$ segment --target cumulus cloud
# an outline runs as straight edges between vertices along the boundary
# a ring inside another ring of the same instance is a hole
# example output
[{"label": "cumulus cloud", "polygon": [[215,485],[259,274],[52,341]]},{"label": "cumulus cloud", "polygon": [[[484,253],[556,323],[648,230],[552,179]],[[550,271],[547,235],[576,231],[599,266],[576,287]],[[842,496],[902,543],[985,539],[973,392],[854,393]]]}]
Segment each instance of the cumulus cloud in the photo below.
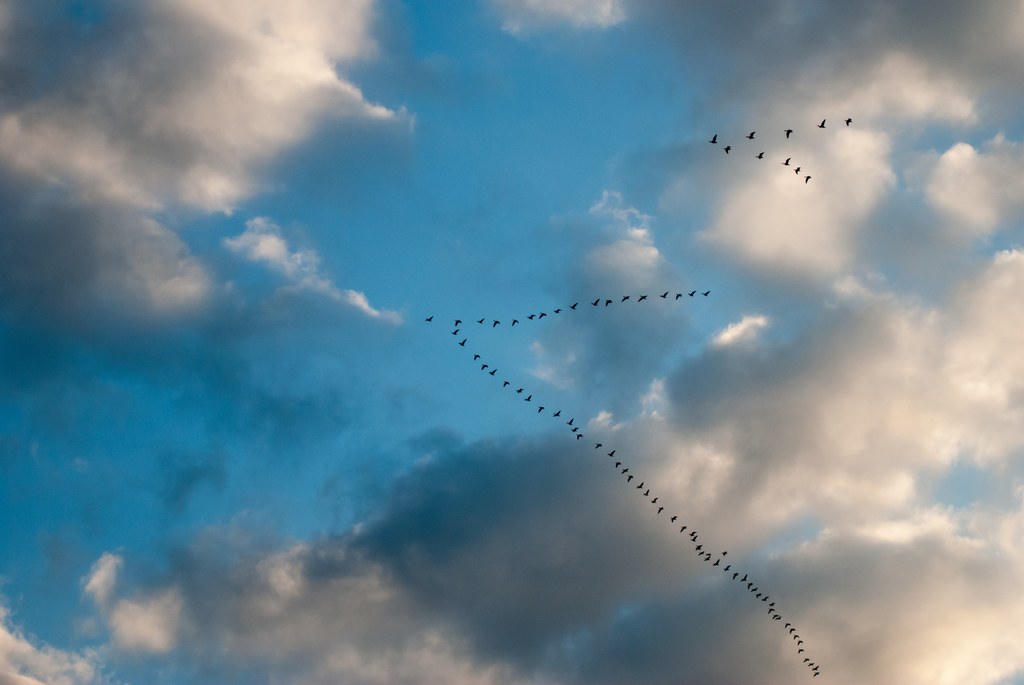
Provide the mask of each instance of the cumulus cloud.
[{"label": "cumulus cloud", "polygon": [[607,28],[625,21],[627,17],[626,5],[622,0],[490,0],[503,19],[502,27],[507,32],[518,35],[546,27],[564,24],[577,28]]},{"label": "cumulus cloud", "polygon": [[926,194],[931,205],[942,214],[952,219],[957,226],[974,234],[985,235],[992,232],[1008,219],[1019,218],[1024,209],[1024,147],[1000,135],[987,143],[983,151],[978,151],[968,143],[960,142],[945,151],[938,160],[927,183]]},{"label": "cumulus cloud", "polygon": [[79,69],[59,72],[49,91],[0,114],[0,156],[7,165],[47,182],[71,184],[87,196],[153,209],[174,201],[207,210],[227,211],[258,187],[252,169],[303,138],[323,116],[389,118],[395,113],[366,101],[357,87],[337,74],[336,66],[373,54],[373,43],[368,33],[370,1],[217,3],[189,2],[159,2],[130,10],[113,6],[108,21],[133,24],[109,35],[100,27],[94,40],[78,48],[86,58]]},{"label": "cumulus cloud", "polygon": [[728,346],[756,340],[759,332],[768,326],[770,322],[769,318],[763,315],[745,315],[737,322],[730,324],[716,335],[712,341],[712,346]]},{"label": "cumulus cloud", "polygon": [[102,675],[98,654],[90,650],[81,652],[65,651],[43,644],[28,637],[12,623],[10,612],[6,606],[0,605],[0,683],[7,685],[97,685],[108,682]]},{"label": "cumulus cloud", "polygon": [[364,293],[349,289],[339,289],[331,280],[320,273],[320,257],[313,249],[292,250],[282,236],[280,227],[266,217],[257,217],[247,221],[245,231],[237,236],[225,239],[224,244],[226,248],[250,261],[265,264],[288,279],[297,288],[318,293],[337,301],[345,303],[372,317],[396,324],[401,323],[401,315],[397,312],[377,309],[372,306]]}]

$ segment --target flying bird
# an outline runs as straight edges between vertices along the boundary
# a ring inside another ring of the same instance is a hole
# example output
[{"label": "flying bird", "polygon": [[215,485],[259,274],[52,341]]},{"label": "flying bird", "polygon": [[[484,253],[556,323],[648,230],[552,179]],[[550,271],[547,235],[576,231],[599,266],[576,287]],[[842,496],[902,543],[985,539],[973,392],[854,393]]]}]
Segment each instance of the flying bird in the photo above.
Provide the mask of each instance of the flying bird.
[{"label": "flying bird", "polygon": [[563,309],[557,308],[553,310],[555,314],[560,314],[562,310]]},{"label": "flying bird", "polygon": [[461,346],[465,347],[468,338],[464,338],[463,340],[458,343]]},{"label": "flying bird", "polygon": [[709,295],[711,291],[709,290],[707,291],[702,292],[702,295],[706,297],[707,296]]},{"label": "flying bird", "polygon": [[612,303],[612,300],[610,299],[606,299],[605,301],[605,305],[606,307]]},{"label": "flying bird", "polygon": [[509,386],[510,384],[510,382],[506,380],[503,383],[503,388]]},{"label": "flying bird", "polygon": [[801,168],[800,166],[797,166],[794,171],[796,175],[799,175]]},{"label": "flying bird", "polygon": [[522,393],[524,389],[521,387],[516,390],[517,395],[518,394],[522,394]]},{"label": "flying bird", "polygon": [[823,129],[827,126],[825,126],[826,119],[823,119],[819,125],[816,127]]},{"label": "flying bird", "polygon": [[598,449],[604,445],[601,443],[596,443],[595,445],[595,449]]},{"label": "flying bird", "polygon": [[456,319],[454,323],[454,325],[456,328],[460,326],[462,323],[463,322],[459,319]]},{"label": "flying bird", "polygon": [[675,298],[677,301],[682,295],[682,293],[676,293]]},{"label": "flying bird", "polygon": [[757,160],[758,159],[763,159],[765,153],[763,151],[756,155]]},{"label": "flying bird", "polygon": [[791,157],[788,157],[783,163],[783,165],[789,166],[790,165]]},{"label": "flying bird", "polygon": [[433,318],[433,315],[426,317],[425,320],[427,322],[432,322]]},{"label": "flying bird", "polygon": [[459,332],[459,330],[457,327],[456,329],[452,331],[452,335],[455,336],[457,336]]},{"label": "flying bird", "polygon": [[753,140],[756,132],[755,131],[751,131],[746,137],[747,139],[752,140]]},{"label": "flying bird", "polygon": [[495,327],[500,324],[500,321],[496,320],[493,320],[492,328]]},{"label": "flying bird", "polygon": [[625,295],[624,297],[623,295],[621,302],[624,302],[631,298],[630,297],[629,295]]},{"label": "flying bird", "polygon": [[478,354],[474,354],[473,358],[475,360],[473,361],[479,360],[481,356]]},{"label": "flying bird", "polygon": [[494,376],[496,375],[497,368],[496,370],[496,368],[489,372],[489,375]]},{"label": "flying bird", "polygon": [[481,318],[483,319],[477,320],[478,325],[479,324],[483,324],[485,320],[485,318]]},{"label": "flying bird", "polygon": [[805,176],[805,184],[807,184],[812,177],[809,175],[807,176]]},{"label": "flying bird", "polygon": [[600,302],[600,297],[590,304],[597,307]]},{"label": "flying bird", "polygon": [[561,415],[561,414],[560,410],[558,410],[552,415],[555,417],[557,417]]},{"label": "flying bird", "polygon": [[525,401],[529,402],[532,401],[532,394],[531,394],[526,397],[528,398],[525,398]]},{"label": "flying bird", "polygon": [[570,419],[567,423],[567,425],[572,426],[574,423],[574,418],[575,417],[571,418]]},{"label": "flying bird", "polygon": [[570,306],[570,309],[575,310],[577,306],[579,303],[577,302]]},{"label": "flying bird", "polygon": [[662,299],[666,299],[669,293],[669,291],[667,291],[660,296]]},{"label": "flying bird", "polygon": [[543,406],[539,406],[538,409],[538,413],[542,413],[544,411],[545,407]]},{"label": "flying bird", "polygon": [[658,514],[660,514],[664,509],[664,507],[662,506],[658,508],[657,513]]},{"label": "flying bird", "polygon": [[527,317],[529,320],[533,320],[534,319],[536,315],[534,314],[530,314],[532,315],[528,315]]},{"label": "flying bird", "polygon": [[638,300],[638,303],[647,299],[647,295],[641,295]]},{"label": "flying bird", "polygon": [[675,515],[671,517],[670,521],[674,523],[678,518],[678,517],[679,516]]},{"label": "flying bird", "polygon": [[847,118],[845,121],[845,122],[848,128],[853,121],[852,118]]},{"label": "flying bird", "polygon": [[485,363],[481,365],[481,370],[484,370],[489,367],[489,365]]},{"label": "flying bird", "polygon": [[511,326],[515,327],[513,326],[520,322],[516,319],[513,319]]},{"label": "flying bird", "polygon": [[787,129],[785,131],[786,137],[788,140],[792,132],[794,131],[791,129]]},{"label": "flying bird", "polygon": [[708,141],[708,142],[713,144],[717,144],[717,134],[714,134],[711,140]]},{"label": "flying bird", "polygon": [[693,297],[696,293],[698,291],[694,290],[690,292],[687,294],[691,297]]},{"label": "flying bird", "polygon": [[726,145],[724,148],[725,153],[728,154],[730,153],[731,147],[730,145]]}]

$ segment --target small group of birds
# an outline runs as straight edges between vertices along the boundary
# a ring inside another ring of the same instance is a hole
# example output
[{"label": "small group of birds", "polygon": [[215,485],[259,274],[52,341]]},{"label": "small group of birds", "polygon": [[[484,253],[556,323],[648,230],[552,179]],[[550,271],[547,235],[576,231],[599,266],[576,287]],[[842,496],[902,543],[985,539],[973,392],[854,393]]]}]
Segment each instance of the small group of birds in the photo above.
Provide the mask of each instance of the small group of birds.
[{"label": "small group of birds", "polygon": [[[782,163],[783,166],[792,167],[797,177],[800,177],[803,170],[801,166],[791,164],[793,157],[787,157]],[[795,131],[792,129],[788,128],[783,131],[787,141]],[[743,137],[749,140],[755,140],[756,131],[752,131]],[[718,144],[718,136],[716,132],[708,142],[712,144]],[[726,144],[722,148],[727,155],[733,150],[731,145]],[[825,129],[827,119],[823,119],[816,127],[820,129]],[[763,160],[765,155],[764,150],[753,156],[758,159]],[[812,175],[803,175],[804,183],[807,184],[812,179]],[[847,128],[853,123],[853,119],[848,117],[844,120]]]},{"label": "small group of birds", "polygon": [[[698,531],[686,523],[681,522],[678,513],[665,516],[672,525],[679,525],[679,534],[685,533],[698,556],[713,568],[719,568],[733,580],[745,588],[749,594],[766,606],[770,620],[782,622],[783,616],[776,607],[776,603],[745,573],[733,569],[733,564],[727,559],[729,551],[712,552],[706,542],[702,542]],[[667,506],[657,494],[652,497],[652,489],[647,480],[641,478],[619,453],[614,448],[607,452],[608,459],[620,476],[630,485],[655,509],[655,515],[661,517]],[[532,392],[502,376],[501,389],[508,389],[521,400],[537,407],[536,414],[545,414],[564,423],[568,432],[573,435],[576,442],[584,440],[585,435],[573,416],[565,420],[561,408],[554,408],[535,398]],[[499,370],[478,353],[473,353],[472,360],[480,365],[479,371],[496,378]],[[805,654],[804,641],[791,623],[787,622],[784,627],[794,642],[798,656]],[[813,677],[820,676],[820,667],[808,657],[804,657],[803,664],[813,672]],[[596,306],[613,304],[612,300],[599,298],[589,304]],[[464,321],[455,318],[453,334],[457,337]],[[594,442],[594,450],[602,450],[606,446],[601,442]],[[499,320],[490,320],[492,329],[501,324]],[[627,295],[620,298],[619,303],[627,302],[631,297]],[[464,338],[457,344],[465,348],[468,338]],[[487,317],[476,321],[481,325],[488,321]],[[426,322],[433,322],[433,315],[426,317]],[[575,310],[580,303],[576,302],[569,309]],[[676,293],[676,299],[682,298],[683,293]],[[636,301],[642,301],[647,296],[640,296]],[[667,299],[669,291],[660,296]],[[697,291],[688,293],[692,298]],[[711,291],[705,291],[703,295],[708,296]],[[531,321],[537,316],[530,316]],[[633,485],[635,479],[639,484]]]}]

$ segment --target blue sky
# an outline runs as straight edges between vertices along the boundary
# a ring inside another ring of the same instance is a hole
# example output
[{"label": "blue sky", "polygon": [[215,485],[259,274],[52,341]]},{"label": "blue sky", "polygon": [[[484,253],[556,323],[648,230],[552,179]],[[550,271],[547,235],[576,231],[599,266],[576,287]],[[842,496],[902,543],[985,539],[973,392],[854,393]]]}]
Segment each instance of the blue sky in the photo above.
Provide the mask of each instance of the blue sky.
[{"label": "blue sky", "polygon": [[[1001,685],[1024,682],[1020,586],[1024,576],[1024,306],[1023,4],[1019,2],[681,2],[662,0],[480,0],[439,4],[393,0],[0,2],[0,615],[0,684],[413,683],[790,683],[813,679],[805,655],[830,683]],[[755,580],[756,591],[721,570],[726,565]]]}]

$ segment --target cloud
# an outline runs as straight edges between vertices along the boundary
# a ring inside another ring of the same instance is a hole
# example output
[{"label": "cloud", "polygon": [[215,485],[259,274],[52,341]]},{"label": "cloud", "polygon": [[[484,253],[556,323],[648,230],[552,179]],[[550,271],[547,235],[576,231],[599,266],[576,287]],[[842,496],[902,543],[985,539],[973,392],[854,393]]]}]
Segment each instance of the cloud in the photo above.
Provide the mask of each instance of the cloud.
[{"label": "cloud", "polygon": [[763,315],[744,315],[739,321],[731,324],[717,334],[712,341],[713,346],[721,347],[755,341],[760,331],[769,326],[770,322],[769,318]]},{"label": "cloud", "polygon": [[568,25],[576,29],[591,28],[606,28],[619,24],[627,19],[626,3],[622,0],[491,0],[492,5],[503,18],[502,28],[511,34],[520,35],[551,26]]},{"label": "cloud", "polygon": [[[374,54],[368,28],[371,14],[369,1],[327,2],[226,2],[214,7],[192,0],[183,2],[163,1],[132,9],[115,4],[105,8],[110,14],[92,34],[76,34],[78,61],[58,64],[47,90],[0,114],[0,157],[8,166],[48,183],[69,184],[85,196],[148,209],[177,203],[212,211],[228,211],[259,187],[253,169],[305,137],[322,118],[393,118],[394,112],[366,101],[357,87],[337,74],[336,67]],[[46,48],[29,44],[30,51]]]},{"label": "cloud", "polygon": [[0,605],[0,682],[4,685],[97,685],[108,682],[101,674],[99,655],[90,649],[82,652],[64,651],[35,641],[24,635],[22,631],[12,624],[10,612],[6,606]]},{"label": "cloud", "polygon": [[346,303],[371,317],[395,324],[401,323],[402,319],[398,312],[377,309],[371,306],[364,293],[349,289],[341,290],[331,280],[320,274],[320,257],[313,249],[307,249],[292,251],[282,236],[280,227],[265,217],[257,217],[247,221],[245,231],[237,236],[224,239],[223,243],[226,248],[250,261],[265,264],[288,279],[296,288],[319,293],[337,301]]},{"label": "cloud", "polygon": [[1020,144],[1009,141],[1000,135],[988,142],[983,152],[964,142],[957,143],[941,155],[933,169],[926,188],[926,195],[930,203],[939,213],[952,219],[955,225],[973,234],[986,235],[996,230],[1009,219],[1020,218],[1024,209],[1024,149]]}]

